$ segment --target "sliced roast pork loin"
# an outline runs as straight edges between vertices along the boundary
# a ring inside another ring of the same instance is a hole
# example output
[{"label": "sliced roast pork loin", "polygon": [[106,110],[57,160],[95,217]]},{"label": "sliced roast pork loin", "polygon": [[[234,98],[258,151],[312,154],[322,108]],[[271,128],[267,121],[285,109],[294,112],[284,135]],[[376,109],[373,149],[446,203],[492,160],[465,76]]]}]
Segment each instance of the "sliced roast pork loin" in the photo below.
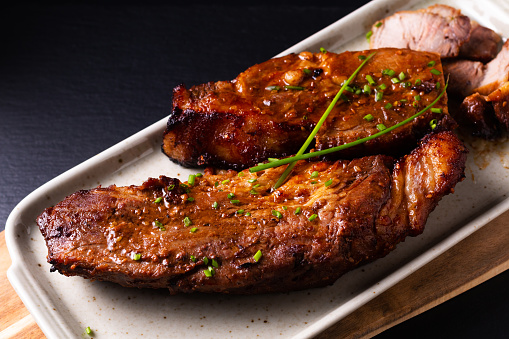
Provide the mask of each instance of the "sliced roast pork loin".
[{"label": "sliced roast pork loin", "polygon": [[[206,165],[224,168],[243,169],[271,157],[279,157],[296,154],[345,81],[359,66],[364,58],[373,51],[368,51],[336,53],[316,53],[304,52],[271,59],[251,67],[231,81],[212,82],[187,88],[183,85],[176,87],[173,93],[173,109],[164,133],[163,150],[172,160],[184,166],[193,167]],[[380,128],[388,127],[398,123],[420,111],[436,99],[444,87],[444,80],[439,54],[387,48],[378,50],[360,71],[331,112],[328,118],[316,136],[314,148],[318,150],[344,144],[379,132]],[[418,140],[430,131],[429,121],[436,119],[441,128],[452,129],[455,123],[448,114],[446,95],[435,105],[442,110],[441,114],[428,111],[418,119],[381,137],[337,154],[342,157],[349,157],[383,153],[392,155],[403,154],[414,148]]]},{"label": "sliced roast pork loin", "polygon": [[374,24],[372,28],[372,34],[370,38],[370,48],[394,47],[399,48],[409,48],[414,50],[434,52],[439,53],[442,58],[452,58],[456,57],[487,62],[495,57],[500,47],[501,37],[494,31],[471,20],[458,9],[446,5],[438,4],[423,9],[412,11],[400,11]]},{"label": "sliced roast pork loin", "polygon": [[481,25],[475,21],[471,20],[471,25],[472,27],[469,40],[467,41],[460,47],[459,58],[480,61],[484,63],[488,62],[495,58],[499,51],[502,43],[502,39],[500,35],[488,28]]},{"label": "sliced roast pork loin", "polygon": [[480,62],[467,60],[446,60],[443,64],[445,76],[449,78],[449,86],[448,91],[452,94],[465,97],[474,93],[479,93],[483,95],[488,95],[501,86],[509,80],[509,40],[504,43],[502,48],[495,58],[486,64]]},{"label": "sliced roast pork loin", "polygon": [[444,62],[444,74],[450,78],[448,91],[455,99],[461,102],[458,108],[451,106],[451,112],[460,126],[467,128],[475,136],[491,139],[497,138],[509,131],[508,121],[509,109],[509,41],[506,41],[502,49],[495,59],[486,64],[474,61],[462,60]]},{"label": "sliced roast pork loin", "polygon": [[428,135],[412,153],[398,160],[382,155],[332,162],[298,162],[291,177],[277,190],[270,189],[284,170],[284,166],[257,173],[228,171],[216,174],[210,173],[194,177],[184,185],[177,180],[165,177],[149,180],[140,186],[98,188],[74,193],[55,206],[45,210],[37,221],[48,247],[48,261],[53,269],[65,275],[115,282],[128,287],[167,288],[171,293],[212,292],[249,294],[272,292],[284,292],[328,285],[353,268],[386,255],[408,236],[415,236],[423,231],[428,216],[443,196],[453,191],[454,185],[463,178],[466,154],[466,149],[453,132],[441,132]]},{"label": "sliced roast pork loin", "polygon": [[461,14],[460,10],[444,5],[435,5],[427,8],[413,11],[401,11],[379,21],[373,25],[370,40],[370,49],[387,47],[406,48],[421,51],[432,51],[440,54],[442,58],[455,57],[459,55],[461,46],[469,40],[471,31],[471,23],[469,18]]}]

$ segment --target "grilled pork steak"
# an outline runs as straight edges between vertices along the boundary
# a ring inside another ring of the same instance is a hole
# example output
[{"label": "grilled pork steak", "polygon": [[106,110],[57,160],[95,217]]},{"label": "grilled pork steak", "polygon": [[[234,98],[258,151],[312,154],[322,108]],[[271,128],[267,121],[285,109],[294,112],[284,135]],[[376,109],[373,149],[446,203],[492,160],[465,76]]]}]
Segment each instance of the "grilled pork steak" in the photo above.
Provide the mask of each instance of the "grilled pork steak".
[{"label": "grilled pork steak", "polygon": [[[188,88],[183,85],[176,87],[173,94],[173,110],[164,133],[163,150],[173,161],[188,167],[207,165],[218,167],[239,169],[251,166],[270,157],[280,157],[296,153],[331,102],[343,83],[358,67],[362,61],[371,51],[337,53],[313,53],[305,52],[272,59],[251,67],[231,81],[212,82]],[[377,50],[375,55],[361,70],[337,104],[316,136],[315,148],[319,150],[347,143],[379,132],[380,128],[392,126],[413,115],[431,103],[443,89],[444,81],[440,60],[438,54],[388,48]],[[401,155],[415,147],[418,140],[430,131],[429,122],[435,118],[446,130],[455,126],[447,111],[447,99],[444,95],[436,106],[444,111],[441,115],[427,112],[419,118],[389,134],[338,154],[342,157],[356,157],[380,153]]]},{"label": "grilled pork steak", "polygon": [[271,187],[284,170],[284,166],[253,174],[246,170],[238,174],[232,170],[217,174],[207,173],[184,186],[179,180],[165,177],[150,179],[140,186],[98,188],[76,192],[40,215],[37,221],[48,247],[48,262],[61,274],[115,282],[125,286],[169,289],[171,293],[188,292],[259,293],[297,290],[331,284],[342,275],[357,266],[385,255],[407,236],[420,234],[429,214],[445,194],[449,193],[463,176],[466,154],[465,147],[452,132],[443,132],[427,136],[420,146],[410,154],[398,160],[382,155],[332,162],[298,162],[289,181],[273,192]]}]

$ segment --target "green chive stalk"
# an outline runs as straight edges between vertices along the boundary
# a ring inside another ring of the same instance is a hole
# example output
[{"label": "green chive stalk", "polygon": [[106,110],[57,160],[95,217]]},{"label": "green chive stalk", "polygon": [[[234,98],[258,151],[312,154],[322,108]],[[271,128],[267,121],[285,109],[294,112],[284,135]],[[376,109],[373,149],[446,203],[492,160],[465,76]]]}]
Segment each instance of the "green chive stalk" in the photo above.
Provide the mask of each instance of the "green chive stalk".
[{"label": "green chive stalk", "polygon": [[321,156],[346,149],[363,143],[376,138],[410,122],[421,115],[436,104],[444,94],[448,86],[447,82],[440,95],[430,104],[422,110],[412,116],[397,124],[389,127],[377,133],[352,142],[327,149],[310,153],[301,154],[269,163],[256,166],[249,169],[250,172],[256,172],[279,166],[314,157]]}]

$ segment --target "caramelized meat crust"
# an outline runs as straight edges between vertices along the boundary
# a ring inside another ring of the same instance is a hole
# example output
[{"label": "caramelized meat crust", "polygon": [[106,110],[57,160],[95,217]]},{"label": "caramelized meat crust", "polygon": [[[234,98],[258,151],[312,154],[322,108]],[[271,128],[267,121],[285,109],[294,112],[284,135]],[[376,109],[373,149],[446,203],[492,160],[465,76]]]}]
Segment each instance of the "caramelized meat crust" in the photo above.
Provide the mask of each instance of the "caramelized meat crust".
[{"label": "caramelized meat crust", "polygon": [[360,265],[385,255],[407,236],[421,234],[428,216],[443,196],[449,193],[463,176],[466,154],[466,148],[452,132],[441,132],[426,137],[420,146],[410,154],[398,160],[381,155],[331,162],[298,162],[290,179],[277,190],[270,189],[283,171],[285,166],[258,173],[227,171],[215,174],[208,170],[191,183],[165,177],[148,180],[140,186],[98,188],[74,193],[58,204],[45,210],[36,220],[48,246],[48,262],[61,274],[114,282],[131,287],[168,288],[171,293],[214,292],[248,294],[297,290],[333,284],[342,274]]},{"label": "caramelized meat crust", "polygon": [[[275,58],[251,67],[231,81],[212,82],[187,88],[183,85],[176,87],[173,93],[173,107],[164,135],[162,151],[174,161],[187,167],[208,166],[238,169],[249,167],[270,157],[282,157],[296,153],[329,105],[341,86],[371,51],[337,53],[314,53],[306,52]],[[392,126],[413,115],[428,105],[439,95],[445,84],[439,54],[387,48],[378,50],[375,55],[362,69],[332,111],[316,137],[314,147],[319,150],[347,143],[379,132],[380,128]],[[430,131],[429,122],[435,118],[444,129],[454,128],[454,122],[447,112],[447,99],[445,94],[435,107],[442,108],[443,114],[427,113],[393,132],[359,146],[341,152],[335,155],[349,158],[382,153],[399,156],[408,152],[416,146],[418,140]]]}]

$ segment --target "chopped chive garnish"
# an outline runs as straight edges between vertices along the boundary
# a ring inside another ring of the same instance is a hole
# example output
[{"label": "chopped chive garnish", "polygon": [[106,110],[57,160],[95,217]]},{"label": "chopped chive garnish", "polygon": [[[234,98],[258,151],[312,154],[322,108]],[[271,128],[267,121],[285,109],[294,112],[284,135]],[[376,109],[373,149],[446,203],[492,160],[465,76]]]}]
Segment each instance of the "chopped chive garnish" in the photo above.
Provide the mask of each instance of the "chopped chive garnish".
[{"label": "chopped chive garnish", "polygon": [[443,113],[443,112],[442,108],[432,108],[429,110],[433,113]]},{"label": "chopped chive garnish", "polygon": [[283,206],[283,210],[287,210],[289,208],[287,206]]},{"label": "chopped chive garnish", "polygon": [[306,68],[302,70],[304,71],[303,72],[307,75],[311,75],[312,73],[312,71]]},{"label": "chopped chive garnish", "polygon": [[192,222],[189,217],[186,216],[183,220],[183,222],[185,226],[186,227],[190,226],[192,223]]},{"label": "chopped chive garnish", "polygon": [[196,177],[201,177],[204,175],[202,173],[198,173],[197,172]]},{"label": "chopped chive garnish", "polygon": [[244,173],[242,172],[238,172],[238,176],[237,174],[238,177],[243,177],[244,175]]},{"label": "chopped chive garnish", "polygon": [[194,233],[199,229],[195,227],[191,228],[190,231],[192,233]]},{"label": "chopped chive garnish", "polygon": [[363,89],[363,93],[368,94],[372,93],[371,92],[371,87],[367,84],[365,85],[364,85]]},{"label": "chopped chive garnish", "polygon": [[294,213],[296,215],[300,214],[301,210],[301,207],[297,207]]},{"label": "chopped chive garnish", "polygon": [[191,186],[193,186],[195,182],[196,175],[192,174],[190,174],[188,178],[188,184]]},{"label": "chopped chive garnish", "polygon": [[416,79],[415,84],[417,86],[421,85],[422,83],[421,79]]},{"label": "chopped chive garnish", "polygon": [[388,87],[384,84],[380,84],[382,85],[379,85],[379,89],[383,91],[384,90]]},{"label": "chopped chive garnish", "polygon": [[248,180],[249,183],[253,183],[257,181],[257,179],[255,178],[251,179]]},{"label": "chopped chive garnish", "polygon": [[154,202],[155,203],[159,203],[164,199],[161,197],[159,197],[155,199]]},{"label": "chopped chive garnish", "polygon": [[214,184],[215,188],[216,187],[220,184],[219,183],[217,180]]},{"label": "chopped chive garnish", "polygon": [[262,255],[262,254],[261,250],[258,250],[253,257],[253,259],[256,261],[254,262],[258,262],[261,259]]},{"label": "chopped chive garnish", "polygon": [[92,335],[92,331],[90,327],[87,327],[85,330],[86,334],[90,335],[91,333]]},{"label": "chopped chive garnish", "polygon": [[312,183],[313,185],[318,183],[316,182],[318,181],[311,181],[311,185]]},{"label": "chopped chive garnish", "polygon": [[376,91],[375,97],[375,101],[377,102],[381,100],[382,100],[383,96],[383,92],[379,91]]},{"label": "chopped chive garnish", "polygon": [[213,270],[212,271],[209,269],[207,269],[203,271],[206,277],[210,278],[211,276],[212,278],[213,272],[212,274]]},{"label": "chopped chive garnish", "polygon": [[296,86],[286,85],[284,86],[286,89],[297,90],[304,90],[304,87],[300,86]]},{"label": "chopped chive garnish", "polygon": [[269,86],[265,87],[266,90],[273,91],[273,90],[278,91],[280,90],[280,86],[274,85],[273,86]]},{"label": "chopped chive garnish", "polygon": [[390,103],[387,103],[384,107],[384,108],[389,109],[393,107],[394,106]]},{"label": "chopped chive garnish", "polygon": [[437,121],[436,119],[432,119],[429,124],[431,125],[429,126],[433,129],[435,129],[437,125]]},{"label": "chopped chive garnish", "polygon": [[233,204],[239,204],[240,202],[241,201],[234,199],[236,200],[231,200],[229,201]]},{"label": "chopped chive garnish", "polygon": [[132,258],[133,260],[137,261],[141,259],[141,254],[139,253],[135,253]]},{"label": "chopped chive garnish", "polygon": [[191,197],[188,197],[186,200],[190,202],[196,201],[195,200],[195,198]]},{"label": "chopped chive garnish", "polygon": [[191,254],[190,259],[192,262],[196,262],[196,258],[193,254],[192,256]]},{"label": "chopped chive garnish", "polygon": [[439,82],[436,83],[436,88],[439,89],[440,89],[441,85],[441,83]]},{"label": "chopped chive garnish", "polygon": [[394,70],[390,69],[386,69],[382,71],[382,74],[387,75],[391,77],[395,75],[396,72]]},{"label": "chopped chive garnish", "polygon": [[244,213],[245,210],[244,209],[240,209],[236,211],[237,214],[241,214]]},{"label": "chopped chive garnish", "polygon": [[366,56],[364,55],[359,55],[358,58],[360,60],[365,60],[366,58]]},{"label": "chopped chive garnish", "polygon": [[210,260],[206,257],[203,258],[203,262],[206,266],[207,265],[209,261]]},{"label": "chopped chive garnish", "polygon": [[312,172],[310,177],[313,178],[315,178],[319,176],[319,172],[318,171],[314,171]]},{"label": "chopped chive garnish", "polygon": [[230,180],[228,179],[224,180],[221,182],[223,185],[230,183]]},{"label": "chopped chive garnish", "polygon": [[433,68],[430,72],[435,75],[440,75],[441,73],[441,72]]},{"label": "chopped chive garnish", "polygon": [[173,183],[171,186],[170,184],[167,188],[168,191],[170,191],[174,189],[175,187],[175,186]]},{"label": "chopped chive garnish", "polygon": [[227,198],[231,200],[232,199],[236,196],[235,195],[234,193],[228,193],[227,196]]},{"label": "chopped chive garnish", "polygon": [[249,193],[255,195],[259,193],[255,190],[255,189],[251,189],[249,192]]},{"label": "chopped chive garnish", "polygon": [[403,81],[405,78],[406,77],[404,72],[401,72],[398,76],[399,80]]},{"label": "chopped chive garnish", "polygon": [[213,203],[212,206],[214,209],[218,209],[219,207],[219,205],[217,201]]},{"label": "chopped chive garnish", "polygon": [[437,63],[433,60],[431,61],[427,64],[428,67],[432,67]]},{"label": "chopped chive garnish", "polygon": [[376,126],[379,131],[383,131],[387,128],[384,124],[380,123],[381,124],[377,124],[377,126]]},{"label": "chopped chive garnish", "polygon": [[312,214],[308,219],[309,221],[313,221],[314,220],[318,217],[317,214]]},{"label": "chopped chive garnish", "polygon": [[371,35],[372,37],[373,33],[371,30],[367,32],[366,34],[366,38],[369,42]]},{"label": "chopped chive garnish", "polygon": [[283,216],[280,212],[276,210],[272,210],[272,215],[278,217],[276,218],[281,219]]},{"label": "chopped chive garnish", "polygon": [[261,184],[256,184],[252,186],[253,189],[257,188],[261,186]]},{"label": "chopped chive garnish", "polygon": [[391,82],[395,84],[400,83],[400,80],[397,78],[391,78]]},{"label": "chopped chive garnish", "polygon": [[156,220],[153,223],[154,226],[158,227],[161,231],[165,231],[165,227],[164,226],[160,221]]},{"label": "chopped chive garnish", "polygon": [[218,262],[214,259],[212,259],[211,263],[213,267],[218,268],[219,266]]},{"label": "chopped chive garnish", "polygon": [[368,74],[368,75],[365,76],[365,77],[369,84],[373,85],[377,84],[376,83],[372,77],[372,76]]},{"label": "chopped chive garnish", "polygon": [[[344,91],[344,87],[350,84],[363,66],[371,59],[376,52],[373,52],[366,58],[346,81],[345,81],[336,95],[308,137],[297,153],[297,157],[303,154],[314,139],[317,133],[332,110],[341,96],[342,96]],[[275,189],[279,188],[284,182],[292,170],[295,165],[295,162],[291,162],[287,167],[274,186]],[[282,160],[276,161],[271,164],[277,163]]]},{"label": "chopped chive garnish", "polygon": [[320,48],[320,52],[323,53],[327,53],[327,50],[325,48],[321,47]]},{"label": "chopped chive garnish", "polygon": [[413,107],[416,107],[417,109],[418,105],[418,103],[419,102],[415,101],[412,103]]},{"label": "chopped chive garnish", "polygon": [[246,212],[245,215],[246,216],[251,216],[251,213],[250,212]]},{"label": "chopped chive garnish", "polygon": [[419,95],[415,95],[414,98],[416,101],[420,101],[421,100],[421,96]]},{"label": "chopped chive garnish", "polygon": [[368,114],[364,116],[363,119],[369,122],[373,120],[375,118],[370,114]]},{"label": "chopped chive garnish", "polygon": [[353,88],[352,88],[349,86],[345,86],[345,90],[350,92],[353,93],[354,92]]},{"label": "chopped chive garnish", "polygon": [[381,26],[382,24],[382,22],[378,22],[375,24],[375,28],[376,26],[377,28]]},{"label": "chopped chive garnish", "polygon": [[331,179],[327,180],[324,184],[326,188],[327,187],[329,186],[333,183],[333,179]]}]

